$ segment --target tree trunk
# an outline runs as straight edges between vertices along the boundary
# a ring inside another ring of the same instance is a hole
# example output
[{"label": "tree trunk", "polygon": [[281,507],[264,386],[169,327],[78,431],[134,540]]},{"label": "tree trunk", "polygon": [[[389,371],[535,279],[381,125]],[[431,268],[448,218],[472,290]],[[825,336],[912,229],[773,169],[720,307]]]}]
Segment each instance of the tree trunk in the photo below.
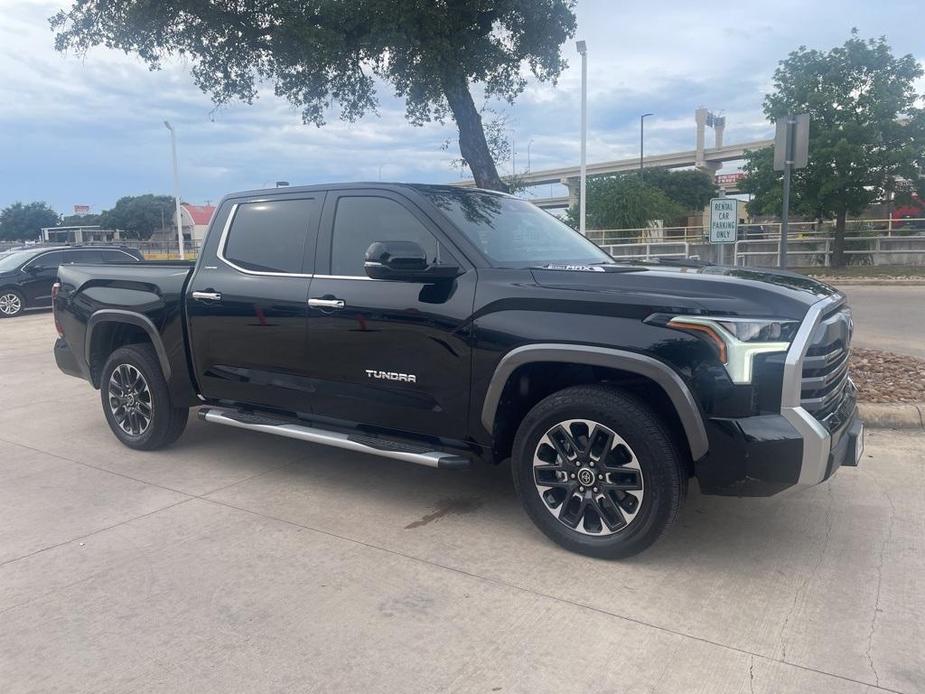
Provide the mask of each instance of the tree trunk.
[{"label": "tree trunk", "polygon": [[846,222],[847,212],[841,209],[836,216],[836,221],[834,231],[834,239],[832,249],[831,265],[838,268],[843,267],[846,259],[845,250]]},{"label": "tree trunk", "polygon": [[489,150],[483,129],[481,117],[474,103],[465,77],[456,75],[444,77],[444,92],[458,128],[460,152],[470,169],[477,187],[505,192],[509,192],[509,187],[501,180]]}]

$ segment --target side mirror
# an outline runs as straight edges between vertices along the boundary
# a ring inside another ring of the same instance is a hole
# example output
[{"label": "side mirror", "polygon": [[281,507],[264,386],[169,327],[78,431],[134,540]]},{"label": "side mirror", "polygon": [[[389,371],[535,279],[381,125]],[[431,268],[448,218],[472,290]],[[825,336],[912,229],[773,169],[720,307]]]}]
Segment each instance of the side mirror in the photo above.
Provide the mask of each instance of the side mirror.
[{"label": "side mirror", "polygon": [[460,270],[456,265],[428,264],[426,253],[417,243],[408,241],[384,241],[371,244],[365,254],[365,271],[370,278],[388,280],[430,283],[453,279],[461,274]]}]

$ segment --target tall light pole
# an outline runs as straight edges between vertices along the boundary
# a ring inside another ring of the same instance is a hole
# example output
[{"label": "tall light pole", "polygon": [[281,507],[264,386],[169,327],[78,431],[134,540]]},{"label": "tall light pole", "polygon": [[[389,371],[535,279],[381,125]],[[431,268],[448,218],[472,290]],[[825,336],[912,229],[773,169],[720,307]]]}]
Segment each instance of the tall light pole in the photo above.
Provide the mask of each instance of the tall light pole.
[{"label": "tall light pole", "polygon": [[534,141],[532,138],[528,141],[527,148],[527,172],[531,172],[531,147]]},{"label": "tall light pole", "polygon": [[511,136],[511,149],[512,171],[512,176],[516,176],[516,144],[515,140],[516,136],[516,130],[512,129],[510,130]]},{"label": "tall light pole", "polygon": [[185,251],[183,235],[178,173],[175,132],[173,126],[165,119],[164,124],[170,133],[172,156],[172,164],[175,204],[175,209],[179,249],[179,254],[181,259],[185,259]]},{"label": "tall light pole", "polygon": [[644,118],[655,115],[651,113],[645,113],[640,116],[640,156],[639,165],[640,181],[643,181],[644,169]]},{"label": "tall light pole", "polygon": [[581,234],[586,235],[586,165],[587,143],[587,46],[584,40],[576,41],[576,47],[581,57],[581,134],[580,157],[579,219],[579,230]]}]

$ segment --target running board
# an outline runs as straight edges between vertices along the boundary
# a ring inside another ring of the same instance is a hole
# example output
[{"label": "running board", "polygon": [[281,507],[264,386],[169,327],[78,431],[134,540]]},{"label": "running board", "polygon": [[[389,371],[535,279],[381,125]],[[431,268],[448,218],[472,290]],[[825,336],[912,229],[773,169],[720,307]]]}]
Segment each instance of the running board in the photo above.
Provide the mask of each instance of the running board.
[{"label": "running board", "polygon": [[232,409],[204,407],[198,411],[198,417],[204,421],[301,440],[437,468],[458,470],[470,467],[470,460],[459,455],[361,434],[346,434],[266,416]]}]

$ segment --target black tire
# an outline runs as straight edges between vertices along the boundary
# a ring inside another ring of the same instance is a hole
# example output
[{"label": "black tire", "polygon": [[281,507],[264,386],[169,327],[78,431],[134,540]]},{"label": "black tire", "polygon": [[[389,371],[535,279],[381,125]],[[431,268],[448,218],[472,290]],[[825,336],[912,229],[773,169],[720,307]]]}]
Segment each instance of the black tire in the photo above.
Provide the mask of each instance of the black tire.
[{"label": "black tire", "polygon": [[[541,531],[568,550],[598,558],[615,559],[634,555],[651,546],[673,522],[678,512],[687,481],[680,455],[668,427],[655,412],[634,395],[610,386],[591,385],[571,387],[552,394],[534,406],[522,421],[515,438],[511,462],[515,487],[527,513]],[[575,462],[563,462],[562,448],[548,445],[565,430],[572,437],[564,439],[566,448],[572,443],[590,452],[581,454],[576,450]],[[590,456],[594,446],[590,441],[598,438],[589,422],[600,426],[600,436],[614,444],[611,448],[599,447],[598,459]],[[575,475],[601,487],[577,487]],[[618,491],[616,484],[623,484],[626,489],[638,484],[639,491]],[[570,519],[580,516],[575,527],[557,515]],[[537,487],[548,479],[557,488]],[[561,428],[556,426],[573,420],[586,420]],[[538,459],[541,470],[534,467],[534,455]],[[597,482],[600,473],[604,473],[604,482]],[[583,439],[581,432],[590,430]]]},{"label": "black tire", "polygon": [[10,318],[21,315],[25,308],[25,300],[22,294],[16,290],[7,288],[0,290],[0,318]]},{"label": "black tire", "polygon": [[[174,443],[185,430],[189,411],[187,407],[176,407],[171,403],[167,384],[154,349],[150,344],[133,344],[115,350],[108,359],[104,367],[100,382],[101,401],[107,422],[115,435],[124,445],[137,450],[156,450]],[[141,381],[132,378],[137,371],[147,388],[137,394],[133,393]],[[133,412],[127,414],[125,404],[131,390]],[[122,391],[120,386],[123,382],[137,386]]]}]

